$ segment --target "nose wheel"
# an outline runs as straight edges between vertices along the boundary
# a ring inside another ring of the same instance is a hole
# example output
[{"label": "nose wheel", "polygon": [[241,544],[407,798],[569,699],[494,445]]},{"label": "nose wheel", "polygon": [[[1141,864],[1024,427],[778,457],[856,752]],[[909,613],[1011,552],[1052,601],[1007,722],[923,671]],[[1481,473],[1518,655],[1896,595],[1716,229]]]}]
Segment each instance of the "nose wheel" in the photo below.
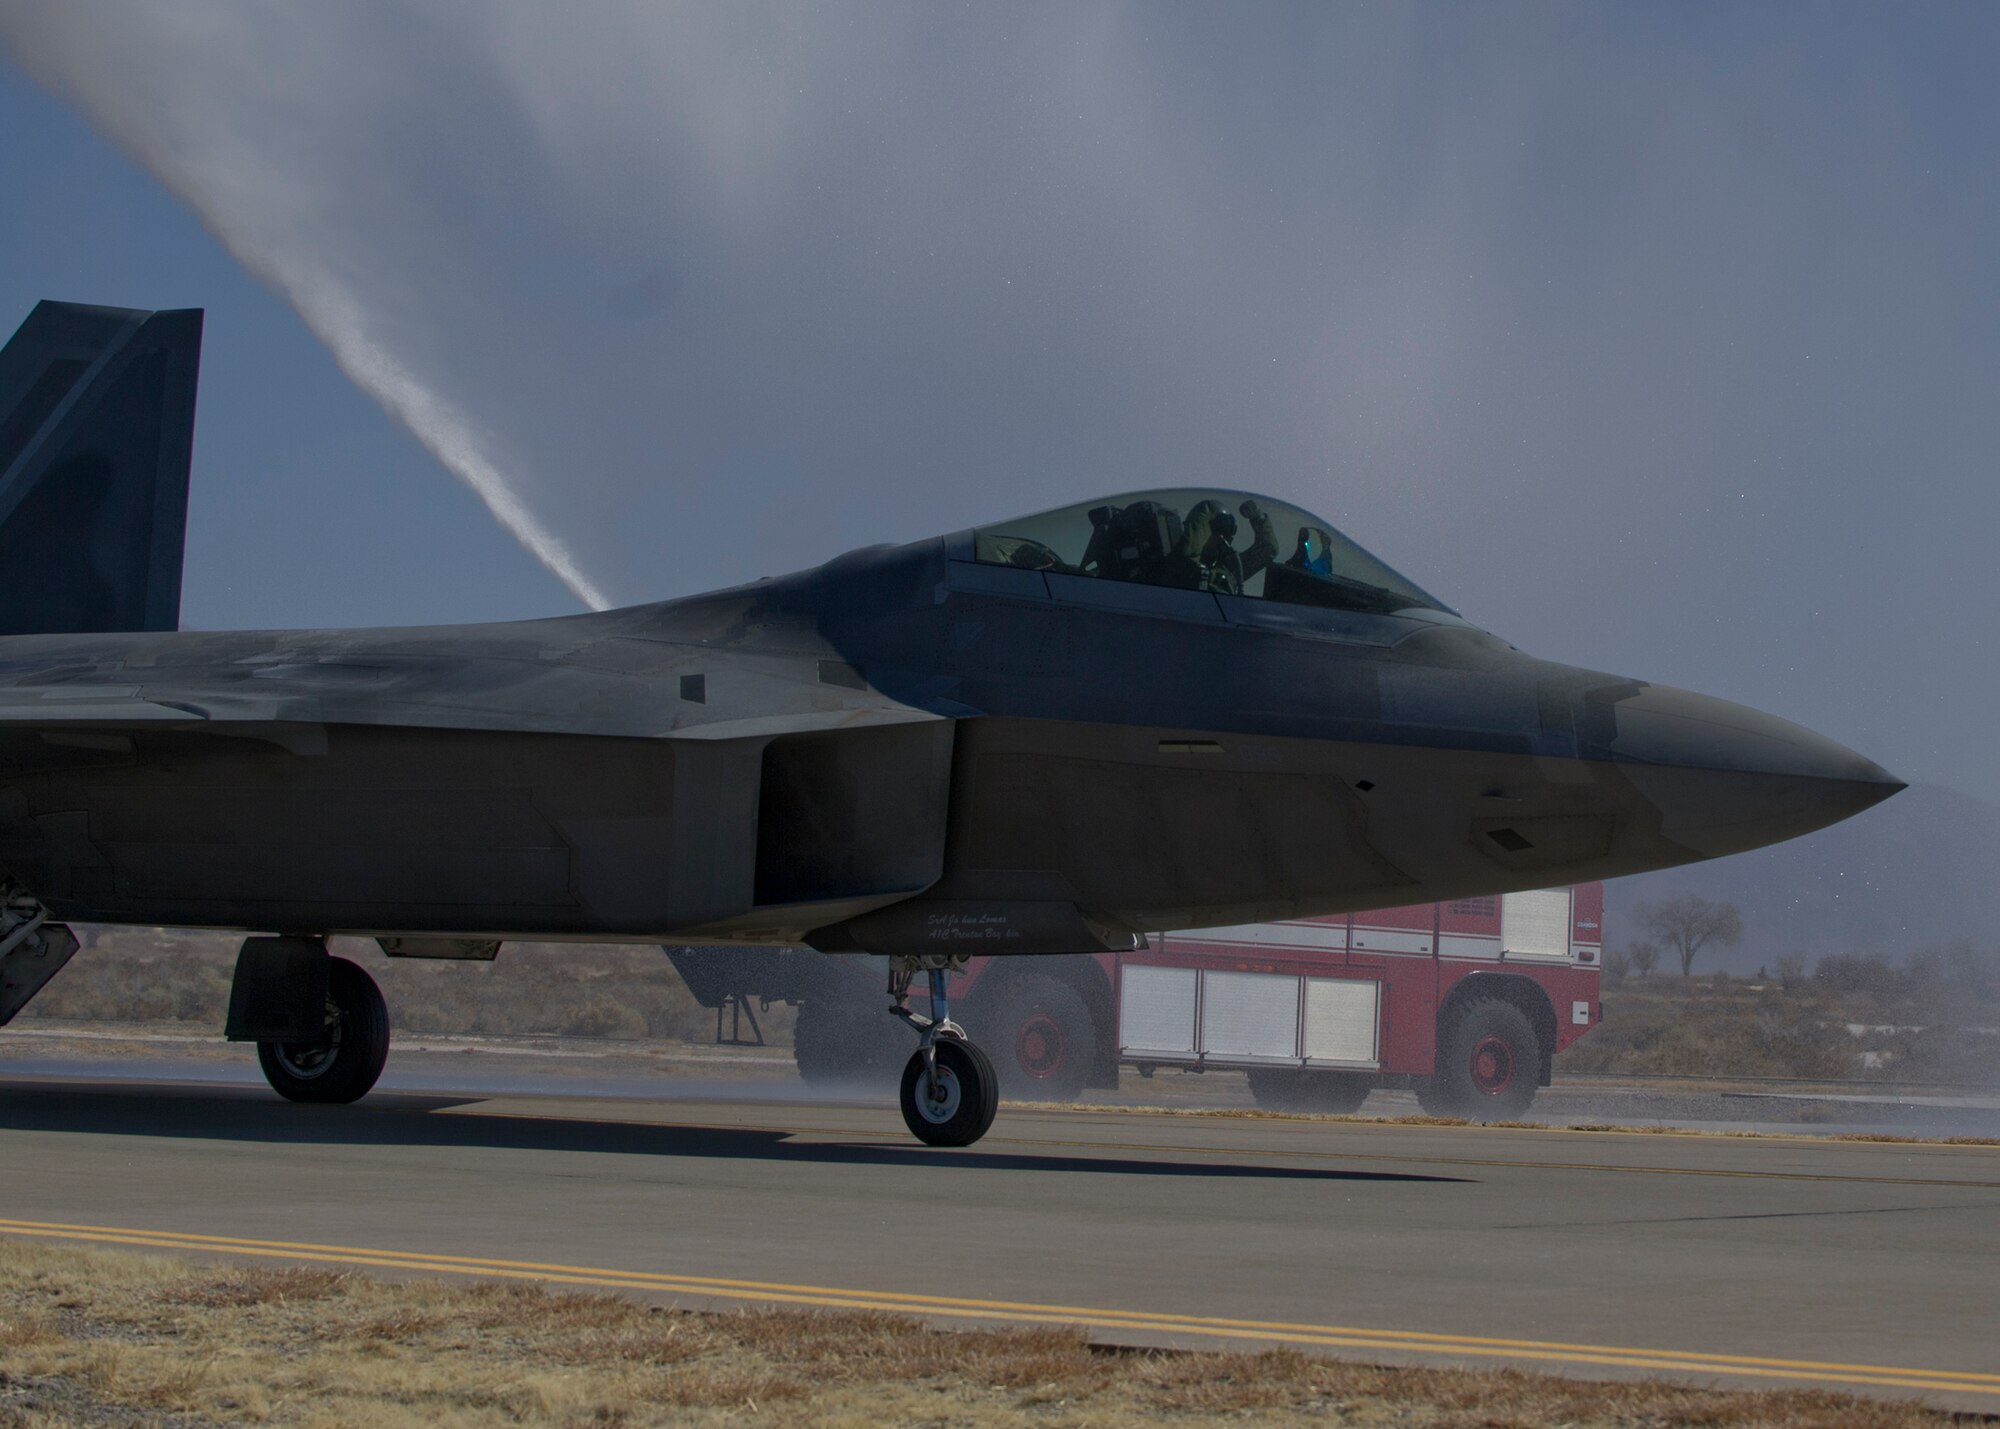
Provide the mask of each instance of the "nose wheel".
[{"label": "nose wheel", "polygon": [[919,1140],[933,1146],[968,1146],[979,1140],[990,1127],[997,1109],[997,1078],[989,1058],[976,1045],[949,1036],[939,1038],[932,1048],[930,1065],[920,1049],[905,1066],[901,1082],[900,1103],[906,1125]]},{"label": "nose wheel", "polygon": [[920,1045],[904,1068],[900,1086],[900,1106],[907,1127],[920,1141],[932,1146],[968,1146],[978,1141],[990,1127],[997,1111],[998,1079],[990,1060],[949,1017],[946,987],[950,964],[926,968],[931,1010],[928,1017],[908,1009],[908,993],[917,966],[899,959],[892,963],[890,975],[891,1012],[918,1032]]}]

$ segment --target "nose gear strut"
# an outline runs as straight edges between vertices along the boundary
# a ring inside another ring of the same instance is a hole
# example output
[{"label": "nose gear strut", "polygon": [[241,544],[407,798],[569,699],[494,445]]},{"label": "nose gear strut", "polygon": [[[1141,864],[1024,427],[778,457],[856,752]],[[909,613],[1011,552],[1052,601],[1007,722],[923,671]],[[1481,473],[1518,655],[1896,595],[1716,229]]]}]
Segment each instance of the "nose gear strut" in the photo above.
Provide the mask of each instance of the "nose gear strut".
[{"label": "nose gear strut", "polygon": [[[904,1068],[899,1098],[906,1125],[918,1139],[936,1147],[973,1145],[991,1126],[997,1107],[998,1080],[989,1058],[967,1038],[964,1029],[949,1018],[948,977],[966,964],[963,954],[892,957],[888,974],[889,1012],[918,1032],[919,1047]],[[908,1007],[911,985],[919,969],[927,974],[930,1014],[919,1014]]]}]

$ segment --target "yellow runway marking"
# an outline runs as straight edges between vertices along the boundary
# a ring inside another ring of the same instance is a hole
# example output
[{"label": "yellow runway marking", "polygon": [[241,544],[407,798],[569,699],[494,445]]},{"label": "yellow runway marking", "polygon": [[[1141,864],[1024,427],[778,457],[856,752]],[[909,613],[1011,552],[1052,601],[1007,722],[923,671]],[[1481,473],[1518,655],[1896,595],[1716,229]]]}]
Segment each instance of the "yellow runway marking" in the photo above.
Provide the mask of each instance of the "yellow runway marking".
[{"label": "yellow runway marking", "polygon": [[2000,1398],[2000,1374],[1336,1326],[876,1291],[211,1235],[199,1233],[0,1219],[0,1234],[56,1240],[349,1265],[364,1268],[528,1280],[570,1286],[676,1294],[756,1303],[886,1311],[946,1319],[1057,1325],[1323,1348],[1375,1350],[1859,1386],[1927,1390]]}]

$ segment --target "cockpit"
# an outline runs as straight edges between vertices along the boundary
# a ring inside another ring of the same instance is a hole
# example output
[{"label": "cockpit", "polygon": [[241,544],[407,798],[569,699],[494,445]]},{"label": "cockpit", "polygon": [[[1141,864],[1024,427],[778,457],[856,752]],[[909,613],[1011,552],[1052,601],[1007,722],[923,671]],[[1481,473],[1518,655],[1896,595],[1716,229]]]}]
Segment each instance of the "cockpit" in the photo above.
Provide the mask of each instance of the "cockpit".
[{"label": "cockpit", "polygon": [[1184,488],[1137,493],[1103,502],[1081,504],[975,530],[973,555],[978,563],[1381,615],[1414,608],[1449,612],[1449,608],[1342,535],[1324,520],[1291,505],[1236,491]]}]

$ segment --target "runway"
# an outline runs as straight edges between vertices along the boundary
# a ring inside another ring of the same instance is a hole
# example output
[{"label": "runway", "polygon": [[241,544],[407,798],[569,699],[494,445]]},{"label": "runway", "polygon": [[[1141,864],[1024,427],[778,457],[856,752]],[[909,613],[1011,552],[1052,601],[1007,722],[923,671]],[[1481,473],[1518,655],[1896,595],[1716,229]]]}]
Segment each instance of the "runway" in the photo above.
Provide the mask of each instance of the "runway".
[{"label": "runway", "polygon": [[2000,1414],[2000,1148],[1658,1134],[1492,1129],[1004,1106],[992,1135],[969,1151],[932,1151],[912,1143],[889,1106],[562,1094],[475,1096],[382,1091],[352,1108],[295,1107],[258,1088],[13,1075],[0,1079],[0,1235],[439,1273],[545,1279],[691,1305],[815,1304],[893,1309],[937,1320],[1084,1324],[1104,1340],[1161,1345],[1293,1346],[1387,1363],[1510,1364],[1579,1376],[1657,1374],[1700,1383],[1823,1385]]}]

